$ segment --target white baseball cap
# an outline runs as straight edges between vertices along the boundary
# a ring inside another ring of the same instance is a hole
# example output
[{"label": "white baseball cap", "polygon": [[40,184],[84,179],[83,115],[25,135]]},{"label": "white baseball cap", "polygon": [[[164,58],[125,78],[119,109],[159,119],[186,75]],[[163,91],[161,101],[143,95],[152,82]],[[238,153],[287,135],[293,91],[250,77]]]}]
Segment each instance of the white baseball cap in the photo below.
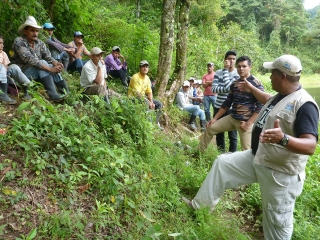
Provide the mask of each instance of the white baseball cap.
[{"label": "white baseball cap", "polygon": [[185,87],[186,86],[190,87],[190,85],[189,81],[184,81],[182,86]]},{"label": "white baseball cap", "polygon": [[263,63],[263,67],[267,69],[277,69],[282,72],[290,76],[299,76],[301,75],[302,67],[300,60],[296,57],[292,55],[282,55],[282,56],[278,58],[273,62],[265,62]]}]

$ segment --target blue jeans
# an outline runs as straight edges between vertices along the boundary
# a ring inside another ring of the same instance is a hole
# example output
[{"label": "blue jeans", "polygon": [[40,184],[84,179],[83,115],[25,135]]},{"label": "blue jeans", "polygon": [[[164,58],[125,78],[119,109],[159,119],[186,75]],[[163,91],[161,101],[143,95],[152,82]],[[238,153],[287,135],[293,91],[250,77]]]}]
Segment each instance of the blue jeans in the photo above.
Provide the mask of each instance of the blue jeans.
[{"label": "blue jeans", "polygon": [[200,108],[198,105],[190,105],[192,106],[187,106],[184,108],[182,109],[188,112],[192,115],[195,116],[199,116],[200,120],[205,120],[205,115],[203,110],[201,109]]},{"label": "blue jeans", "polygon": [[7,75],[15,80],[20,84],[24,85],[28,85],[30,82],[30,81],[27,77],[21,70],[19,66],[14,64],[10,64],[12,65],[9,65]]},{"label": "blue jeans", "polygon": [[80,75],[82,71],[82,69],[83,67],[88,60],[83,61],[82,59],[78,58],[77,57],[74,61],[70,62],[67,68],[67,71],[73,72],[78,71]]},{"label": "blue jeans", "polygon": [[214,105],[216,100],[216,96],[204,96],[203,100],[204,108],[206,119],[208,121],[212,120],[211,119],[210,106],[210,103],[213,109],[214,107]]},{"label": "blue jeans", "polygon": [[[28,67],[24,72],[25,75],[31,80],[37,80],[41,79],[50,75],[52,75],[52,77],[55,83],[59,82],[63,80],[62,75],[61,77],[60,73],[54,74],[56,73],[51,73],[47,71],[34,67]],[[42,64],[44,64],[50,67],[54,67],[53,66],[52,64],[48,64],[45,60],[41,60]]]}]

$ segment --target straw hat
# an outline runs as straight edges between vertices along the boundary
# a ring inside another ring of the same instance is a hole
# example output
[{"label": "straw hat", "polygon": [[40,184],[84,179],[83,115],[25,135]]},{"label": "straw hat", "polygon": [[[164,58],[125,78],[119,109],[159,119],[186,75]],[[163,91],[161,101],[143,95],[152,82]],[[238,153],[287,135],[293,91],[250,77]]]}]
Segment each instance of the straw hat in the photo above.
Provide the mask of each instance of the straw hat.
[{"label": "straw hat", "polygon": [[42,27],[38,25],[34,17],[32,16],[28,16],[27,20],[21,25],[20,26],[18,29],[18,32],[21,36],[23,33],[23,31],[25,27],[30,26],[38,29],[42,29]]}]

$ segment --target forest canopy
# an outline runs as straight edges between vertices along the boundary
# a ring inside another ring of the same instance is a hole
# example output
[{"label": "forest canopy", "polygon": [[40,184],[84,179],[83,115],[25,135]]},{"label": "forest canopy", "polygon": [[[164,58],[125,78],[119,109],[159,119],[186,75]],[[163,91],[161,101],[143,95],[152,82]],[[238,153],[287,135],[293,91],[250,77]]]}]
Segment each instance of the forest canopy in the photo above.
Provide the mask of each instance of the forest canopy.
[{"label": "forest canopy", "polygon": [[[242,1],[230,0],[219,0],[213,1],[194,0],[186,2],[190,5],[188,31],[188,40],[186,76],[201,76],[205,70],[204,66],[207,61],[214,61],[217,68],[221,67],[223,56],[228,49],[235,49],[239,55],[247,55],[253,59],[254,71],[263,71],[260,66],[263,61],[270,61],[281,54],[288,53],[296,55],[302,60],[304,73],[320,73],[320,68],[318,63],[320,57],[316,54],[319,50],[319,35],[320,13],[317,8],[307,11],[303,8],[303,0],[246,0]],[[34,16],[40,24],[51,21],[56,27],[55,36],[65,42],[71,41],[73,32],[79,30],[85,34],[85,43],[88,48],[96,46],[108,51],[115,45],[120,46],[128,61],[130,75],[136,71],[139,61],[146,58],[151,65],[150,74],[156,76],[159,54],[161,20],[163,5],[161,1],[149,0],[122,0],[118,1],[104,0],[70,0],[5,0],[0,2],[0,32],[5,38],[5,51],[10,51],[13,40],[17,35],[17,28],[24,22],[28,15]],[[176,21],[175,33],[179,32],[178,21]],[[179,11],[178,2],[185,2],[177,0],[176,11]],[[175,63],[175,57],[172,57],[172,67]],[[173,54],[177,54],[174,48]]]}]

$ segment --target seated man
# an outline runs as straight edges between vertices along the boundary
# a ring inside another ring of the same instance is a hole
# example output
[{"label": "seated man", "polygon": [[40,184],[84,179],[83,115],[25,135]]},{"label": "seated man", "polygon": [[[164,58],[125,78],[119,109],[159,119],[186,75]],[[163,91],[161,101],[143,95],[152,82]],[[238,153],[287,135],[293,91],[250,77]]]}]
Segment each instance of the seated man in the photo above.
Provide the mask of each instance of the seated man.
[{"label": "seated man", "polygon": [[25,22],[18,28],[18,33],[22,36],[15,39],[13,45],[14,54],[12,58],[12,62],[18,65],[26,76],[30,79],[42,83],[49,97],[49,100],[53,100],[53,101],[62,99],[64,96],[57,93],[55,86],[56,85],[60,93],[69,93],[68,87],[66,83],[62,78],[61,74],[60,74],[63,68],[63,64],[59,62],[52,58],[50,52],[43,41],[38,38],[39,31],[42,27],[38,25],[34,17],[29,16]]},{"label": "seated man", "polygon": [[[118,46],[114,46],[112,49],[112,53],[107,56],[104,60],[106,67],[107,73],[111,76],[115,78],[119,78],[124,86],[126,87],[128,86],[127,79],[127,65],[124,57],[120,53],[120,49]],[[122,60],[122,61],[119,59],[120,57]]]},{"label": "seated man", "polygon": [[109,104],[109,97],[114,96],[120,97],[119,95],[113,91],[108,89],[107,85],[105,80],[107,77],[105,66],[102,57],[105,52],[98,47],[94,47],[90,52],[91,59],[83,66],[82,71],[80,78],[80,83],[84,90],[84,94],[89,95],[95,95],[104,96],[104,100]]},{"label": "seated man", "polygon": [[68,43],[69,46],[75,49],[76,49],[74,53],[70,53],[71,56],[69,60],[69,64],[67,68],[67,71],[72,72],[78,71],[80,75],[84,64],[88,61],[83,61],[82,59],[82,55],[84,54],[90,57],[90,54],[83,42],[84,35],[79,31],[78,31],[74,33],[74,41]]},{"label": "seated man", "polygon": [[60,62],[64,65],[64,68],[66,71],[69,63],[69,57],[70,57],[68,53],[70,53],[70,54],[75,52],[75,48],[71,47],[67,44],[63,43],[57,39],[53,37],[53,32],[56,28],[50,23],[46,23],[42,26],[45,31],[45,33],[47,33],[45,42],[48,44],[51,55],[54,59]]},{"label": "seated man", "polygon": [[[128,96],[131,97],[137,97],[137,98],[142,100],[144,99],[150,110],[151,109],[158,110],[156,118],[156,122],[158,126],[162,131],[164,129],[161,127],[159,122],[162,112],[161,113],[162,104],[159,100],[153,99],[153,96],[151,86],[151,82],[147,74],[149,70],[149,63],[145,60],[144,60],[140,62],[139,67],[140,68],[139,72],[133,75],[130,81],[130,84],[128,90]],[[144,97],[147,96],[147,98]]]},{"label": "seated man", "polygon": [[204,95],[202,89],[201,90],[202,80],[195,80],[194,87],[194,92],[193,97],[197,98],[195,99],[197,100],[193,100],[193,104],[196,105],[201,105],[203,103],[203,99]]},{"label": "seated man", "polygon": [[18,81],[19,84],[21,84],[24,90],[24,96],[23,98],[27,100],[31,98],[28,94],[27,90],[27,86],[30,82],[30,80],[23,74],[21,70],[17,65],[13,64],[9,65],[10,61],[7,55],[3,50],[4,46],[4,40],[2,35],[0,35],[0,101],[1,101],[8,104],[16,104],[17,102],[13,99],[12,99],[7,95],[8,81],[8,77]]},{"label": "seated man", "polygon": [[182,91],[177,92],[177,101],[178,107],[190,113],[191,115],[189,122],[191,130],[196,130],[197,128],[194,123],[196,119],[197,115],[198,117],[199,115],[200,121],[201,130],[204,131],[206,126],[206,123],[204,111],[197,105],[194,105],[188,102],[190,97],[189,94],[190,82],[188,81],[184,81],[182,87]]}]

